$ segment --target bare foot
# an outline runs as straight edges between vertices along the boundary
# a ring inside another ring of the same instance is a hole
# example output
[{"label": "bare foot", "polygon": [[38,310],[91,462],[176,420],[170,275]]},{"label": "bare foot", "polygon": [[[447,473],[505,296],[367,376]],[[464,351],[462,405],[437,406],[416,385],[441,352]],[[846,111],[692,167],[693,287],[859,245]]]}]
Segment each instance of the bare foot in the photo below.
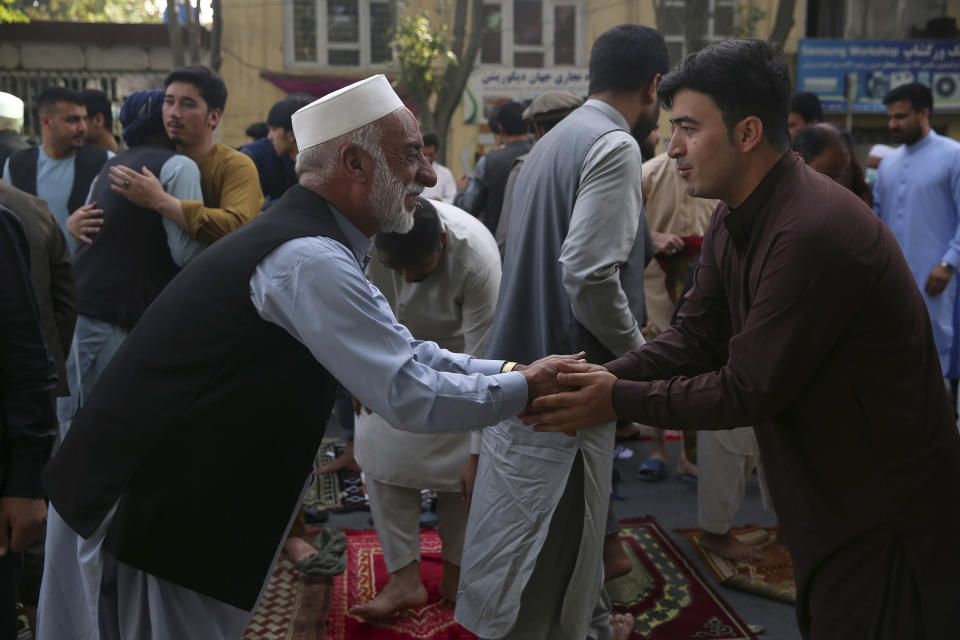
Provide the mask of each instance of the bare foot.
[{"label": "bare foot", "polygon": [[284,544],[283,551],[291,561],[295,564],[306,558],[319,553],[317,549],[308,542],[302,538],[293,536],[288,538]]},{"label": "bare foot", "polygon": [[384,619],[392,616],[401,610],[426,605],[429,593],[419,577],[419,563],[413,562],[391,575],[383,589],[372,601],[351,607],[349,613],[369,621]]},{"label": "bare foot", "polygon": [[627,575],[632,569],[632,562],[620,543],[618,534],[610,534],[604,537],[603,554],[603,560],[605,577],[605,581],[609,581]]},{"label": "bare foot", "polygon": [[611,640],[628,640],[632,630],[635,620],[633,614],[628,613],[622,614],[614,614],[610,616],[610,621],[612,633]]},{"label": "bare foot", "polygon": [[459,584],[460,571],[460,567],[445,560],[443,562],[443,574],[440,582],[438,586],[439,595],[448,602],[455,603]]},{"label": "bare foot", "polygon": [[729,532],[725,534],[715,534],[704,531],[700,538],[701,546],[729,560],[749,562],[755,562],[761,559],[762,555],[756,548],[744,543]]},{"label": "bare foot", "polygon": [[698,475],[698,467],[687,459],[684,457],[679,459],[677,464],[676,471],[676,475],[689,475],[695,477]]},{"label": "bare foot", "polygon": [[342,470],[349,470],[360,471],[361,469],[354,456],[353,449],[353,440],[347,440],[345,450],[332,461],[320,467],[314,471],[315,475],[330,473]]}]

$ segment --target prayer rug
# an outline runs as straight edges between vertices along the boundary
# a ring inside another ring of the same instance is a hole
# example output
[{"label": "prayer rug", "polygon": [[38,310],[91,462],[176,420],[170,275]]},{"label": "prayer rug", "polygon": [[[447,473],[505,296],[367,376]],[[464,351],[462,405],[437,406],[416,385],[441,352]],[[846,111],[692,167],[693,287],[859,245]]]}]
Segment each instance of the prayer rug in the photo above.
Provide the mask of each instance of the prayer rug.
[{"label": "prayer rug", "polygon": [[333,578],[308,576],[299,572],[285,556],[281,555],[275,567],[254,617],[241,640],[325,640],[325,624],[330,607]]},{"label": "prayer rug", "polygon": [[630,574],[608,582],[606,587],[615,611],[633,613],[635,620],[630,640],[665,640],[675,638],[709,638],[729,640],[757,640],[755,636],[732,608],[715,590],[651,517],[621,520],[620,540],[634,565]]},{"label": "prayer rug", "polygon": [[383,562],[382,551],[375,530],[347,530],[348,563],[346,572],[334,578],[332,605],[327,623],[327,640],[474,640],[475,636],[453,621],[454,606],[439,598],[438,587],[442,572],[441,541],[435,529],[426,529],[421,532],[421,576],[428,590],[428,605],[401,612],[395,617],[374,623],[368,623],[348,613],[352,606],[372,600],[390,577]]},{"label": "prayer rug", "polygon": [[[326,473],[313,476],[312,482],[308,488],[304,498],[304,504],[322,510],[342,508],[340,473]],[[314,462],[314,470],[334,459],[338,451],[338,440],[324,438],[319,449]],[[343,450],[341,444],[339,450]]]},{"label": "prayer rug", "polygon": [[763,555],[759,562],[731,561],[703,548],[700,543],[701,529],[683,529],[677,530],[686,537],[709,572],[723,585],[789,604],[795,604],[796,590],[792,563],[786,547],[775,543],[776,532],[774,528],[766,528],[750,526],[730,530],[733,534],[743,542],[755,547]]},{"label": "prayer rug", "polygon": [[[314,507],[320,510],[334,510],[340,512],[369,509],[367,498],[363,490],[363,484],[360,471],[346,469],[337,472],[314,475],[304,498],[304,505]],[[344,444],[338,440],[324,438],[314,461],[314,470],[331,461],[344,450]]]}]

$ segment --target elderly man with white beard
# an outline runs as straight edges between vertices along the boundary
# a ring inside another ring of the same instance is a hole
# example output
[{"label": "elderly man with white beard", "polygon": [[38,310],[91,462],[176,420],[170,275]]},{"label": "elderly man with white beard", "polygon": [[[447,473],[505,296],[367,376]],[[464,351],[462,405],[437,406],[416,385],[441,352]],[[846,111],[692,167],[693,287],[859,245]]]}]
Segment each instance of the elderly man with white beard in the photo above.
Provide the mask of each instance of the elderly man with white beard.
[{"label": "elderly man with white beard", "polygon": [[[522,411],[534,397],[556,388],[556,356],[525,367],[498,360],[483,360],[442,350],[435,343],[417,341],[395,318],[382,294],[363,277],[362,264],[375,232],[410,230],[416,195],[436,178],[423,153],[419,126],[381,74],[351,85],[304,107],[292,117],[300,153],[297,164],[298,181],[268,212],[213,245],[174,279],[149,308],[106,370],[45,474],[50,509],[38,639],[145,638],[164,640],[239,638],[249,622],[298,505],[333,402],[337,380],[370,409],[411,431],[436,432],[451,424],[463,429],[487,425]],[[255,513],[234,536],[219,536],[217,546],[207,542],[239,513]]]}]

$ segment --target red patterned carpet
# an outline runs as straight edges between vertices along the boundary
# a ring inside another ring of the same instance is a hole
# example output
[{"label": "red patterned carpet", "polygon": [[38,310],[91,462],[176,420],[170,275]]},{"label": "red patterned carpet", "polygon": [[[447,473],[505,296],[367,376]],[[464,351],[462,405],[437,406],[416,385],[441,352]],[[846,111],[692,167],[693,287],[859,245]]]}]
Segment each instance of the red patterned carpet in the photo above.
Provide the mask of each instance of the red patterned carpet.
[{"label": "red patterned carpet", "polygon": [[[439,536],[433,529],[421,532],[422,563],[421,572],[429,592],[428,604],[381,623],[367,623],[347,613],[352,605],[372,599],[385,583],[388,577],[375,531],[348,531],[348,565],[345,573],[330,580],[301,576],[284,557],[278,563],[253,622],[243,640],[474,640],[474,636],[453,621],[453,607],[439,599],[437,588],[442,571]],[[654,520],[646,519],[624,520],[621,539],[634,565],[631,574],[608,583],[607,587],[616,611],[631,611],[636,618],[631,640],[664,640],[680,638],[711,638],[727,640],[757,640],[740,618],[679,550]]]},{"label": "red patterned carpet", "polygon": [[440,598],[437,589],[442,573],[441,544],[437,531],[430,529],[421,532],[421,575],[428,590],[428,604],[420,608],[409,610],[392,619],[376,623],[367,623],[349,614],[349,609],[354,605],[372,600],[387,581],[388,575],[375,531],[347,531],[348,547],[348,569],[334,580],[333,600],[328,621],[327,640],[334,640],[472,640],[476,637],[453,621],[454,607]]},{"label": "red patterned carpet", "polygon": [[242,640],[325,640],[325,622],[329,611],[333,582],[333,578],[307,576],[297,571],[289,560],[281,556],[274,570],[260,605]]},{"label": "red patterned carpet", "polygon": [[727,640],[755,640],[755,636],[732,608],[713,588],[652,518],[622,520],[621,540],[634,563],[631,574],[607,583],[607,590],[616,611],[634,613],[635,623],[630,639],[635,640],[663,640],[683,638],[715,638]]}]

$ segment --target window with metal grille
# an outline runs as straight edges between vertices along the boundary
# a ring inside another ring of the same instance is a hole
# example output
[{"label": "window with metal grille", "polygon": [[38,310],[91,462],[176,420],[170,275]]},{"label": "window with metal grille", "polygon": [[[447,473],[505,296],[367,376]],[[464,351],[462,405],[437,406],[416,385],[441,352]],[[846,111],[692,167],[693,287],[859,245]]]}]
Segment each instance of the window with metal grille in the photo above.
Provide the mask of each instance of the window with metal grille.
[{"label": "window with metal grille", "polygon": [[522,68],[540,68],[570,65],[584,65],[583,27],[585,23],[584,4],[579,0],[502,0],[502,2],[487,2],[483,8],[484,18],[489,29],[482,43],[480,63],[486,65],[501,65]]},{"label": "window with metal grille", "polygon": [[111,101],[114,120],[114,134],[119,136],[120,126],[118,118],[123,99],[135,91],[150,89],[162,86],[165,74],[107,70],[95,71],[51,70],[0,70],[0,91],[15,95],[24,101],[24,119],[23,134],[29,137],[39,139],[40,135],[40,126],[36,112],[36,101],[44,89],[51,86],[64,86],[80,91],[87,89],[97,89],[105,92]]},{"label": "window with metal grille", "polygon": [[732,37],[736,26],[737,8],[737,0],[661,0],[657,10],[658,30],[663,34],[668,47],[671,65],[675,65],[687,55],[709,44]]},{"label": "window with metal grille", "polygon": [[396,23],[396,6],[394,2],[373,0],[285,0],[285,18],[287,37],[287,63],[291,66],[367,67],[390,64],[393,60],[393,51],[390,42]]}]

